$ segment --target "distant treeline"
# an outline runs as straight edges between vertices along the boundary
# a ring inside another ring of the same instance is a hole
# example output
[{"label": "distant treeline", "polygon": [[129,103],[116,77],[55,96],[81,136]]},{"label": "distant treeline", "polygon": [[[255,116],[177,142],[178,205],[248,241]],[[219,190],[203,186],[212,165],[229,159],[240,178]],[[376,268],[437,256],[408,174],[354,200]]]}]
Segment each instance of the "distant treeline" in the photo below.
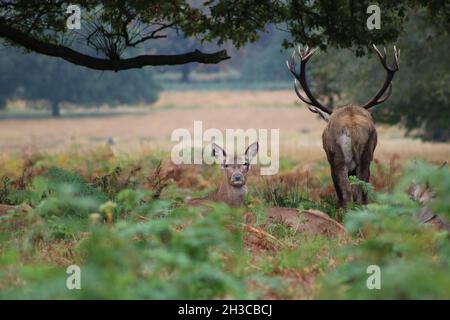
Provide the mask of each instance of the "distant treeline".
[{"label": "distant treeline", "polygon": [[152,70],[148,68],[140,70],[114,72],[110,71],[100,72],[71,64],[61,59],[49,57],[32,53],[25,53],[21,50],[7,46],[0,45],[0,110],[6,106],[7,100],[22,99],[29,101],[43,101],[51,108],[53,116],[58,116],[60,112],[60,103],[65,102],[82,105],[86,107],[92,107],[104,104],[111,106],[122,104],[151,103],[157,100],[160,88],[155,82],[152,76]]}]

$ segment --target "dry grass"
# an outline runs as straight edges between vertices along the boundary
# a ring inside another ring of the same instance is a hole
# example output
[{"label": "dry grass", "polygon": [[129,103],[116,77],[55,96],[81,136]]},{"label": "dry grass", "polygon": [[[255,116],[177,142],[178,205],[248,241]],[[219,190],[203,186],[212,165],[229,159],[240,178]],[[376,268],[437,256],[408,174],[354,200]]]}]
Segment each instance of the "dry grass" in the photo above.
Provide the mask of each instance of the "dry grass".
[{"label": "dry grass", "polygon": [[[212,91],[200,92],[188,91],[186,92],[164,92],[158,102],[151,111],[142,115],[122,115],[106,117],[49,119],[41,120],[0,120],[0,153],[14,152],[59,151],[73,144],[89,147],[94,147],[105,144],[109,139],[113,139],[115,152],[135,153],[140,150],[159,148],[169,151],[174,144],[169,140],[173,129],[185,128],[193,132],[193,121],[203,120],[203,130],[210,128],[217,128],[222,130],[226,128],[249,128],[280,129],[280,154],[293,160],[309,163],[325,159],[321,144],[321,134],[325,123],[303,107],[295,108],[297,99],[292,91]],[[388,159],[397,154],[401,160],[416,157],[422,157],[434,162],[448,161],[450,157],[450,144],[424,143],[418,140],[403,138],[403,131],[398,128],[379,126],[379,145],[374,156],[379,159]]]},{"label": "dry grass", "polygon": [[160,100],[153,106],[156,108],[163,108],[176,106],[177,108],[182,107],[199,107],[210,108],[212,107],[219,108],[263,106],[288,106],[295,105],[298,99],[295,94],[290,90],[275,90],[271,91],[194,91],[172,92],[163,92],[160,96]]}]

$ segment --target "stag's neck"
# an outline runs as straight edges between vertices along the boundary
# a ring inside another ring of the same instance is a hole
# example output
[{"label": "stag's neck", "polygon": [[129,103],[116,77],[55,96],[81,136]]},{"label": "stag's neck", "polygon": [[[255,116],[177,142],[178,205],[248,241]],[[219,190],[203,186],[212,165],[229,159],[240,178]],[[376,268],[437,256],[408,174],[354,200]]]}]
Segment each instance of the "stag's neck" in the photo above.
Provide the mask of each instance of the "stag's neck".
[{"label": "stag's neck", "polygon": [[243,205],[246,193],[247,193],[247,189],[245,185],[241,187],[234,187],[230,185],[226,179],[224,179],[217,192],[213,200],[224,202],[232,207],[239,207]]}]

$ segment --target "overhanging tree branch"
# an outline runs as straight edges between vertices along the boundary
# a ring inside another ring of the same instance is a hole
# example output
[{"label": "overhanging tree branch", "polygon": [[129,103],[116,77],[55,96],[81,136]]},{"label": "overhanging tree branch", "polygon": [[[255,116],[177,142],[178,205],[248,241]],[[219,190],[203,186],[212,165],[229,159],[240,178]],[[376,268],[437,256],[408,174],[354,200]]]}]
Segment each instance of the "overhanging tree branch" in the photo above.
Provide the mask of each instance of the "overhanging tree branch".
[{"label": "overhanging tree branch", "polygon": [[227,54],[226,50],[222,50],[214,53],[204,53],[198,50],[184,54],[170,55],[140,55],[132,58],[122,59],[105,59],[93,57],[76,51],[70,48],[65,46],[48,43],[35,38],[26,33],[14,28],[0,23],[0,36],[22,46],[27,49],[33,51],[46,55],[55,57],[59,57],[74,64],[97,70],[110,70],[117,71],[138,68],[149,66],[178,65],[194,62],[206,64],[216,64],[222,61],[230,58]]}]

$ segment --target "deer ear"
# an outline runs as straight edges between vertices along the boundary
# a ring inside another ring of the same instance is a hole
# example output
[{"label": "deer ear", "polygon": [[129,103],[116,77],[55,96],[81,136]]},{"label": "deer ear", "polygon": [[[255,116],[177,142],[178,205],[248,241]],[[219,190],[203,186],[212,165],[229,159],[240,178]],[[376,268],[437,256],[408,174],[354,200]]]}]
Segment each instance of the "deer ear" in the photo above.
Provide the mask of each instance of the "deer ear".
[{"label": "deer ear", "polygon": [[219,146],[215,143],[212,143],[212,154],[215,158],[219,160],[220,163],[224,164],[226,156],[226,152]]},{"label": "deer ear", "polygon": [[330,118],[330,114],[327,113],[317,108],[313,108],[316,110],[314,112],[319,114],[321,118],[327,122],[328,122]]},{"label": "deer ear", "polygon": [[250,163],[252,160],[257,154],[259,149],[259,145],[258,142],[254,142],[254,143],[250,145],[247,149],[245,153],[245,157],[248,162]]}]

